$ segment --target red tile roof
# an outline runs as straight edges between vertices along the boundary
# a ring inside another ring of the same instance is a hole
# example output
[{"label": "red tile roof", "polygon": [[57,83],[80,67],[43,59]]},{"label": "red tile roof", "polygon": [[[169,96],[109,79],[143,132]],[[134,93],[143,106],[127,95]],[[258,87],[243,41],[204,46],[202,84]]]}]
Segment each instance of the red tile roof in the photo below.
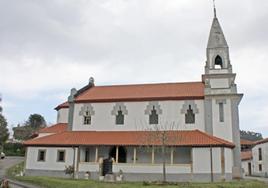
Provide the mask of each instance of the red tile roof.
[{"label": "red tile roof", "polygon": [[67,123],[59,123],[54,125],[53,125],[49,127],[44,128],[40,130],[39,129],[39,133],[59,133],[63,132],[67,130]]},{"label": "red tile roof", "polygon": [[240,139],[241,146],[242,145],[248,145],[249,146],[254,145],[254,141],[252,141],[244,139]]},{"label": "red tile roof", "polygon": [[253,158],[252,153],[252,151],[244,151],[242,152],[241,153],[241,160],[251,160]]},{"label": "red tile roof", "polygon": [[173,100],[196,99],[204,99],[204,83],[200,82],[187,82],[185,83],[171,83],[149,84],[125,85],[100,86],[94,86],[86,90],[77,96],[75,100],[77,102],[103,102],[126,101],[139,101],[162,100]]},{"label": "red tile roof", "polygon": [[[24,142],[24,145],[29,146],[70,146],[93,145],[125,145],[129,146],[142,145],[161,145],[161,143],[155,132],[151,131],[67,131],[60,133],[51,135],[30,140]],[[193,130],[191,131],[167,131],[168,141],[167,145],[174,146],[180,146],[209,147],[226,147],[233,148],[234,144],[230,142],[210,135],[198,130]]]},{"label": "red tile roof", "polygon": [[260,144],[267,143],[268,142],[268,138],[264,139],[263,139],[255,142],[255,145]]},{"label": "red tile roof", "polygon": [[69,105],[67,101],[59,105],[54,109],[57,110],[64,108],[69,108]]}]

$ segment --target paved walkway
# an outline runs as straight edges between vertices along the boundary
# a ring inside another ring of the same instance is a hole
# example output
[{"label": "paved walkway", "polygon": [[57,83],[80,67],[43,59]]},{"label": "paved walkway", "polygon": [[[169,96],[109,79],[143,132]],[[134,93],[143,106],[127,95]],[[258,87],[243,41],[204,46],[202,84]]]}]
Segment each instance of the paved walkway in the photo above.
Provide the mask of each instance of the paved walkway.
[{"label": "paved walkway", "polygon": [[[6,157],[5,159],[1,159],[0,162],[0,182],[4,177],[5,179],[5,171],[9,168],[23,161],[24,159],[24,157]],[[39,188],[39,187],[31,185],[24,183],[19,182],[14,180],[8,180],[11,188]]]}]

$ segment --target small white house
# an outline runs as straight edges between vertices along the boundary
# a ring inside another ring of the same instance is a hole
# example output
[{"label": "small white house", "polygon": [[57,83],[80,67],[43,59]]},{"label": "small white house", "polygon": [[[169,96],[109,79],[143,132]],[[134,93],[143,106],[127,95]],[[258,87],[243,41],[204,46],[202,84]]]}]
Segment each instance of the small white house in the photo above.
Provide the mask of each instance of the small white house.
[{"label": "small white house", "polygon": [[252,150],[253,158],[252,164],[253,162],[252,171],[252,175],[257,176],[259,176],[268,177],[268,138],[261,140],[255,143],[255,145]]},{"label": "small white house", "polygon": [[58,124],[41,131],[40,136],[24,143],[27,148],[25,170],[26,175],[65,176],[64,171],[65,167],[70,165],[74,167],[75,175],[80,178],[90,174],[90,178],[97,179],[108,174],[123,174],[125,181],[159,180],[162,175],[162,151],[164,147],[167,181],[213,181],[230,180],[234,178],[240,178],[242,170],[241,165],[239,123],[238,107],[243,95],[238,93],[235,78],[230,61],[229,48],[218,20],[215,14],[210,31],[206,55],[205,70],[200,81],[194,82],[124,85],[96,86],[92,77],[86,86],[78,90],[72,88],[68,101],[56,107],[58,114]]}]

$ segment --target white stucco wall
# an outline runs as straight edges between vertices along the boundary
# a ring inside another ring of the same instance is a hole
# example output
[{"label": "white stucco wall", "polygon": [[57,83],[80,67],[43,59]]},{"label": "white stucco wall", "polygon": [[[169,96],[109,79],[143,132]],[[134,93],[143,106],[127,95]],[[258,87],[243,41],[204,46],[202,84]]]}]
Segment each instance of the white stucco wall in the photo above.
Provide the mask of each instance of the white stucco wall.
[{"label": "white stucco wall", "polygon": [[211,88],[229,88],[229,80],[225,78],[216,78],[218,79],[214,78],[216,79],[211,79],[210,82]]},{"label": "white stucco wall", "polygon": [[[265,176],[265,174],[266,172],[268,176],[268,143],[262,143],[264,144],[259,144],[255,146],[252,148],[253,160],[253,167],[252,165],[253,170],[253,174],[258,175]],[[261,148],[262,148],[262,160],[259,160],[259,154],[258,149]],[[259,171],[259,164],[263,165],[262,166],[262,171]]]},{"label": "white stucco wall", "polygon": [[252,165],[252,160],[245,160],[241,162],[242,167],[243,171],[243,175],[246,176],[244,175],[249,175],[249,173],[248,164],[251,163]]},{"label": "white stucco wall", "polygon": [[68,123],[68,118],[69,108],[62,108],[58,110],[57,113],[57,123]]},{"label": "white stucco wall", "polygon": [[219,117],[219,103],[218,105],[216,101],[218,99],[213,99],[212,102],[212,114],[213,120],[212,118],[213,126],[213,135],[217,137],[219,137],[232,142],[233,138],[232,137],[232,121],[231,116],[232,118],[231,109],[231,101],[230,99],[226,99],[226,104],[223,104],[224,112],[224,122],[220,122]]},{"label": "white stucco wall", "polygon": [[224,151],[225,151],[224,155],[225,161],[225,172],[228,173],[232,173],[233,161],[233,150],[229,148],[225,148]]},{"label": "white stucco wall", "polygon": [[[96,114],[91,117],[91,125],[83,125],[83,117],[79,115],[83,103],[76,103],[75,105],[73,123],[73,130],[92,130],[113,131],[135,130],[142,130],[149,127],[149,116],[145,114],[145,110],[149,102],[124,102],[128,113],[125,117],[124,125],[115,125],[115,116],[111,114],[111,112],[116,103],[91,103]],[[181,129],[192,130],[197,129],[204,130],[204,105],[203,100],[195,100],[195,102],[199,111],[195,116],[195,124],[185,124],[185,114],[181,114],[181,110],[185,101],[159,101],[160,108],[162,109],[162,113],[159,117],[159,122],[163,123],[167,122],[171,125],[174,121],[176,128]]]},{"label": "white stucco wall", "polygon": [[[73,165],[73,158],[74,152],[73,148],[61,147],[28,147],[27,149],[26,168],[27,169],[36,169],[41,170],[39,169],[46,170],[64,170],[65,168],[65,166],[72,165]],[[58,150],[65,150],[65,162],[57,162],[57,154]],[[46,152],[45,161],[38,161],[38,151],[39,149],[46,150]]]},{"label": "white stucco wall", "polygon": [[[211,173],[211,165],[210,148],[193,148],[193,172],[196,173]],[[222,171],[221,162],[221,148],[212,148],[213,168],[213,173],[218,173],[219,175]],[[231,163],[231,157],[230,149],[226,148],[224,149],[225,161],[225,173],[231,173],[232,164]]]}]

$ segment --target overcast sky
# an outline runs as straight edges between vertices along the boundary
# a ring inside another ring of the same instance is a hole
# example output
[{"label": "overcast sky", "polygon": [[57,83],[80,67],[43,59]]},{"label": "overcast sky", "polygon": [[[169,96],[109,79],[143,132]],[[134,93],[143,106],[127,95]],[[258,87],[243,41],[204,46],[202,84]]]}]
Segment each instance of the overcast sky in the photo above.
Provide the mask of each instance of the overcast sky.
[{"label": "overcast sky", "polygon": [[[72,87],[79,88],[87,84],[90,76],[94,76],[96,85],[167,82],[200,81],[203,73],[206,57],[206,48],[209,32],[213,17],[212,0],[56,0],[52,1],[36,0],[0,0],[0,92],[3,98],[2,104],[4,109],[4,114],[8,120],[10,126],[22,123],[33,113],[41,113],[49,123],[56,123],[56,112],[52,109],[60,103],[65,101]],[[223,30],[230,49],[230,54],[233,71],[237,73],[236,80],[239,92],[244,94],[240,107],[240,129],[258,131],[268,138],[268,72],[268,0],[216,0],[217,15]]]}]

